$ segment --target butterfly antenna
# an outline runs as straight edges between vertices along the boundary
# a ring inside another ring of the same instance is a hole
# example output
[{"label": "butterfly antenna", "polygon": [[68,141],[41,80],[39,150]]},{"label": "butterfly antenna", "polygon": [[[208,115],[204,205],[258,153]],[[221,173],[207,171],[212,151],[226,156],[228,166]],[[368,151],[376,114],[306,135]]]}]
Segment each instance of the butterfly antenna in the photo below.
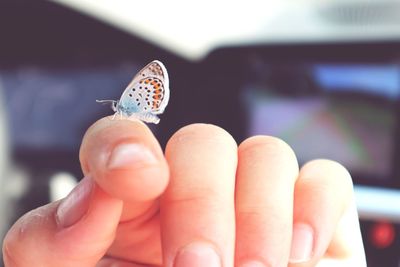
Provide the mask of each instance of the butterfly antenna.
[{"label": "butterfly antenna", "polygon": [[114,100],[96,100],[97,103],[107,104],[111,104],[111,107],[113,111],[117,111],[117,105],[118,101]]}]

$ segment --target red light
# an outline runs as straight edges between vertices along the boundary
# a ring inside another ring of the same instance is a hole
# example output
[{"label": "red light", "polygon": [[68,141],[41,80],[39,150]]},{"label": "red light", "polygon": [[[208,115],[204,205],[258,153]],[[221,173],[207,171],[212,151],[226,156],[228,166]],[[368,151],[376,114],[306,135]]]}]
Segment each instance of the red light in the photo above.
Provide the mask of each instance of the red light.
[{"label": "red light", "polygon": [[395,231],[394,227],[391,223],[385,222],[379,222],[374,225],[373,226],[370,232],[371,233],[370,238],[374,246],[380,249],[383,249],[389,247],[393,242],[395,238]]}]

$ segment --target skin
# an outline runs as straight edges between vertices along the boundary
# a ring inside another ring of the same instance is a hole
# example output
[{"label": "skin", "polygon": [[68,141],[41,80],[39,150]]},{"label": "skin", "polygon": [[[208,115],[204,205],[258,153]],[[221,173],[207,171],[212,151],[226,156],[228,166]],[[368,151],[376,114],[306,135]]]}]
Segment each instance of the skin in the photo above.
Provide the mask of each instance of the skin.
[{"label": "skin", "polygon": [[[60,216],[60,205],[68,200],[63,199],[31,211],[18,220],[9,231],[3,243],[3,253],[6,267],[50,266],[67,267],[71,266],[96,267],[176,266],[180,263],[189,266],[201,266],[198,255],[187,253],[188,249],[206,245],[216,251],[222,266],[316,266],[320,267],[337,266],[366,266],[365,259],[353,194],[352,181],[348,171],[338,163],[327,160],[316,160],[308,163],[299,169],[295,154],[287,144],[277,138],[266,136],[250,137],[238,146],[229,133],[215,125],[195,124],[183,127],[170,138],[164,155],[158,142],[146,125],[138,121],[103,118],[89,128],[83,139],[79,155],[86,184],[91,184],[89,197],[81,200],[75,209],[66,216]],[[314,235],[311,258],[301,262],[290,261],[294,230],[305,225],[310,227]],[[123,167],[111,168],[110,158],[120,144],[137,144],[153,156],[151,161],[139,160],[128,157]]]}]

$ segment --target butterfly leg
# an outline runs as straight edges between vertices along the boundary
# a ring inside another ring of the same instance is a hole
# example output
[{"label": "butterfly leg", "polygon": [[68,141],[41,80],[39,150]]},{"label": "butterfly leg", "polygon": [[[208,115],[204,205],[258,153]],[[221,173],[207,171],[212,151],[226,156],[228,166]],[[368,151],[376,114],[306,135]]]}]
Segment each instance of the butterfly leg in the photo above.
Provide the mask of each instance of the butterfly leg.
[{"label": "butterfly leg", "polygon": [[117,112],[117,106],[119,101],[113,101],[112,104],[112,110],[116,112]]},{"label": "butterfly leg", "polygon": [[157,116],[151,113],[141,113],[143,114],[138,114],[137,113],[136,118],[148,123],[151,123],[158,124],[160,120]]}]

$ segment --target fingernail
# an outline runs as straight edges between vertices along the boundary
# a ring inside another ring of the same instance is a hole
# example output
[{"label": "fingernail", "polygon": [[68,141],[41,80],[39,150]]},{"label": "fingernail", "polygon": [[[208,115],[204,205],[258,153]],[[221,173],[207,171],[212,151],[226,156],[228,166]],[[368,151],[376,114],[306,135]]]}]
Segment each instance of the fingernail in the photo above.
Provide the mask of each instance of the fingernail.
[{"label": "fingernail", "polygon": [[205,267],[203,266],[212,267],[221,267],[221,260],[217,253],[212,247],[205,244],[198,243],[194,243],[187,246],[180,250],[180,251],[177,255],[175,260],[174,267]]},{"label": "fingernail", "polygon": [[138,144],[131,143],[129,144],[120,144],[116,146],[113,150],[109,159],[108,166],[109,169],[118,169],[133,168],[137,164],[150,164],[158,162],[155,156],[149,149],[142,145]]},{"label": "fingernail", "polygon": [[308,224],[299,223],[294,225],[293,229],[291,249],[290,257],[289,261],[292,263],[298,263],[305,262],[311,259],[312,255],[314,239],[313,234],[313,230]]},{"label": "fingernail", "polygon": [[246,262],[240,265],[240,267],[264,267],[266,266],[262,263],[258,261],[250,261]]},{"label": "fingernail", "polygon": [[57,209],[56,216],[59,225],[65,228],[71,226],[80,220],[86,213],[88,209],[89,205],[90,196],[93,188],[93,183],[91,177],[84,177],[80,182],[68,195],[65,199],[62,200]]}]

